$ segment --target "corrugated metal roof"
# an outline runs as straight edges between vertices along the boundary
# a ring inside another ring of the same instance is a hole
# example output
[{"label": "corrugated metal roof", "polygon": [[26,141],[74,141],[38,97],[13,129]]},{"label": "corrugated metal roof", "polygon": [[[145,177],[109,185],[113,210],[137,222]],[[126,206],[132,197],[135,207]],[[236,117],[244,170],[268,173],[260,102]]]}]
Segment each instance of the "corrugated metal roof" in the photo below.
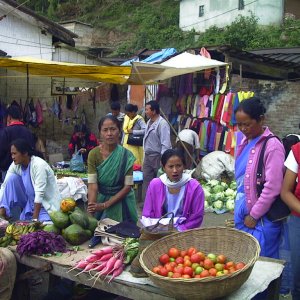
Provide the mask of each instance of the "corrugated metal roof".
[{"label": "corrugated metal roof", "polygon": [[300,47],[295,47],[291,48],[278,48],[266,49],[252,50],[251,53],[252,53],[263,56],[263,57],[276,60],[279,61],[288,63],[292,63],[300,66]]}]

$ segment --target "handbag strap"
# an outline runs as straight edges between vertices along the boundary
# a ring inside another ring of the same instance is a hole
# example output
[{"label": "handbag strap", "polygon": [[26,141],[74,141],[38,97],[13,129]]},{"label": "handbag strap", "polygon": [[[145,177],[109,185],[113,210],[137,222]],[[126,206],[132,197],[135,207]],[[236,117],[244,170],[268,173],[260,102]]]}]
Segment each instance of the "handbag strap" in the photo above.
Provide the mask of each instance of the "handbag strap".
[{"label": "handbag strap", "polygon": [[256,187],[257,185],[257,196],[259,197],[262,191],[263,185],[262,180],[261,182],[263,170],[264,164],[263,159],[264,161],[264,156],[266,145],[268,140],[272,138],[276,138],[280,141],[281,141],[279,137],[274,135],[270,135],[266,137],[263,143],[260,154],[258,164],[256,176],[257,180]]},{"label": "handbag strap", "polygon": [[168,226],[169,231],[172,231],[174,228],[174,218],[175,216],[173,212],[169,212],[160,217],[156,224],[148,231],[152,231],[159,226],[159,224],[160,220],[166,217],[166,216],[171,214],[170,222],[169,222]]}]

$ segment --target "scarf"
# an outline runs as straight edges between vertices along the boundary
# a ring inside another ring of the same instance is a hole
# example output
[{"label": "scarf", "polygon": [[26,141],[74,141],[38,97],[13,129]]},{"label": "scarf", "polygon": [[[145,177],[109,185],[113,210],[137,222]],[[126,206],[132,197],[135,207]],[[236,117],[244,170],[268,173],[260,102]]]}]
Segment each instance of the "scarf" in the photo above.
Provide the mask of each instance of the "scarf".
[{"label": "scarf", "polygon": [[167,177],[166,172],[159,177],[163,183],[164,184],[169,188],[181,188],[183,186],[192,179],[191,175],[189,174],[183,173],[181,179],[179,181],[175,182],[169,181],[171,180]]},{"label": "scarf", "polygon": [[124,120],[123,131],[126,133],[128,133],[129,130],[132,129],[136,121],[142,117],[140,115],[136,115],[133,119],[130,119],[127,115]]}]

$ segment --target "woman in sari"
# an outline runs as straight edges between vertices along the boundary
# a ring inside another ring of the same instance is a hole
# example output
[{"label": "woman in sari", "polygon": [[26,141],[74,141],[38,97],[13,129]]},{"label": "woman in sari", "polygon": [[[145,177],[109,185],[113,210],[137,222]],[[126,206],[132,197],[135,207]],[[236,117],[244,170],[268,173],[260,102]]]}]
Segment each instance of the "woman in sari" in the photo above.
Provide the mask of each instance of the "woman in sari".
[{"label": "woman in sari", "polygon": [[137,164],[142,165],[143,159],[143,147],[141,146],[130,145],[126,142],[128,142],[128,137],[130,133],[134,134],[134,135],[143,137],[145,132],[146,126],[146,124],[142,116],[141,116],[137,114],[138,108],[136,105],[131,104],[127,104],[125,107],[125,111],[126,115],[124,121],[123,128],[124,136],[123,145],[124,147],[132,152],[136,159],[135,162]]},{"label": "woman in sari", "polygon": [[138,218],[136,206],[135,195],[132,188],[133,182],[133,165],[135,158],[131,152],[119,145],[119,138],[121,130],[119,121],[113,115],[107,115],[101,119],[98,126],[101,142],[99,146],[90,151],[88,158],[88,212],[95,215],[97,219],[110,218],[120,222],[123,221],[132,221],[136,222]]},{"label": "woman in sari", "polygon": [[274,258],[278,258],[281,230],[281,222],[272,222],[265,216],[280,191],[281,185],[283,180],[284,166],[283,167],[285,154],[283,146],[277,138],[272,138],[267,141],[264,156],[264,163],[263,178],[264,186],[260,195],[257,195],[256,184],[256,175],[260,153],[263,144],[266,137],[272,134],[268,127],[263,127],[264,115],[266,110],[258,98],[251,98],[242,102],[235,112],[237,123],[240,130],[245,136],[238,148],[235,169],[235,173],[237,184],[237,194],[234,213],[235,227],[248,233],[253,235],[259,242],[261,249],[260,255]]}]

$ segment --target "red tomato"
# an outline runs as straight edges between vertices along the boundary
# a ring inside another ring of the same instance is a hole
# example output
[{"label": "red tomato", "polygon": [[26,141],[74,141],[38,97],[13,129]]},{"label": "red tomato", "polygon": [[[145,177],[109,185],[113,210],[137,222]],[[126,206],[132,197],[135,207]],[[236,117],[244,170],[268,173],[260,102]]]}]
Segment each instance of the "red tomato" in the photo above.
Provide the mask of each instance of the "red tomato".
[{"label": "red tomato", "polygon": [[191,276],[187,274],[183,274],[185,275],[182,275],[182,278],[188,279],[192,277]]},{"label": "red tomato", "polygon": [[231,267],[235,267],[235,263],[232,261],[230,261],[225,264],[224,269],[225,269],[229,270]]},{"label": "red tomato", "polygon": [[168,252],[169,257],[174,258],[176,258],[180,255],[180,251],[176,248],[172,247],[174,248],[170,248]]},{"label": "red tomato", "polygon": [[180,278],[182,276],[181,273],[173,273],[172,279],[173,278]]},{"label": "red tomato", "polygon": [[164,255],[161,255],[159,259],[160,263],[164,264],[163,265],[169,262],[169,256],[166,254],[162,254]]},{"label": "red tomato", "polygon": [[209,269],[209,274],[212,276],[216,276],[217,272],[218,271],[214,268],[210,268],[212,269]]},{"label": "red tomato", "polygon": [[226,259],[225,255],[221,255],[223,254],[217,256],[217,262],[223,264],[225,264],[226,260]]},{"label": "red tomato", "polygon": [[164,267],[168,272],[172,272],[174,268],[174,266],[173,268],[170,264],[172,263],[168,263],[164,265]]},{"label": "red tomato", "polygon": [[208,258],[206,258],[203,263],[203,267],[208,270],[214,267],[214,265],[213,261]]},{"label": "red tomato", "polygon": [[193,269],[191,267],[187,266],[185,268],[184,266],[183,274],[188,275],[191,277],[193,276]]},{"label": "red tomato", "polygon": [[181,257],[177,257],[175,260],[176,263],[179,264],[183,264],[184,262],[184,261],[183,257],[179,256]]},{"label": "red tomato", "polygon": [[200,274],[201,279],[202,278],[211,276],[210,275],[208,270],[203,270]]},{"label": "red tomato", "polygon": [[196,278],[201,278],[201,275],[199,274],[197,274],[193,277]]},{"label": "red tomato", "polygon": [[191,261],[186,259],[185,261],[184,259],[184,264],[183,264],[186,268],[186,266],[191,267],[192,266],[192,262]]},{"label": "red tomato", "polygon": [[245,267],[245,264],[242,262],[238,262],[240,263],[237,263],[235,267],[236,269],[237,270],[241,269]]},{"label": "red tomato", "polygon": [[184,250],[180,251],[180,256],[183,257],[187,255],[187,250]]},{"label": "red tomato", "polygon": [[159,275],[166,277],[168,276],[168,270],[164,268],[161,268],[159,271]]},{"label": "red tomato", "polygon": [[192,263],[200,263],[201,259],[200,255],[197,253],[193,253],[195,254],[192,254],[190,259]]},{"label": "red tomato", "polygon": [[183,259],[186,260],[190,260],[190,256],[189,255],[185,255]]},{"label": "red tomato", "polygon": [[198,251],[197,250],[197,249],[193,247],[191,247],[188,249],[188,253],[186,253],[190,256]]},{"label": "red tomato", "polygon": [[174,268],[173,272],[176,273],[183,274],[184,267],[180,266],[178,266]]},{"label": "red tomato", "polygon": [[204,253],[199,251],[200,252],[196,252],[198,253],[200,257],[200,261],[204,261],[205,257],[205,254]]},{"label": "red tomato", "polygon": [[229,274],[231,274],[235,272],[236,271],[235,267],[232,267],[228,269]]},{"label": "red tomato", "polygon": [[159,267],[154,267],[152,270],[152,272],[156,273],[157,275],[160,269]]},{"label": "red tomato", "polygon": [[177,265],[177,263],[175,262],[171,262],[169,263],[172,268],[176,267]]}]

